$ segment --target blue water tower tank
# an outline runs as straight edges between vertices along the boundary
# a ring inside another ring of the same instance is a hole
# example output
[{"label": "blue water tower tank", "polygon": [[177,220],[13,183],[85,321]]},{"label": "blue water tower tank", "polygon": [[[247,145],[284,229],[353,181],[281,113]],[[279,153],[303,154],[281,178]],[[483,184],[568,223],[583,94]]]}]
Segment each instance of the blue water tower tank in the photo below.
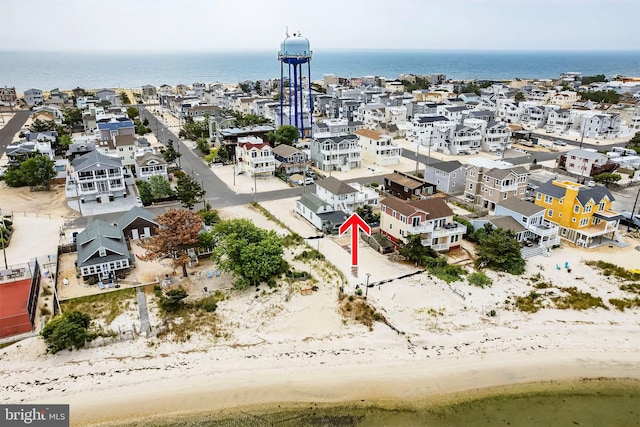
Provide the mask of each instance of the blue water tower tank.
[{"label": "blue water tower tank", "polygon": [[310,58],[311,56],[310,44],[307,38],[303,37],[299,34],[295,34],[292,36],[288,36],[283,40],[281,44],[281,48],[279,53],[279,57],[301,57]]}]

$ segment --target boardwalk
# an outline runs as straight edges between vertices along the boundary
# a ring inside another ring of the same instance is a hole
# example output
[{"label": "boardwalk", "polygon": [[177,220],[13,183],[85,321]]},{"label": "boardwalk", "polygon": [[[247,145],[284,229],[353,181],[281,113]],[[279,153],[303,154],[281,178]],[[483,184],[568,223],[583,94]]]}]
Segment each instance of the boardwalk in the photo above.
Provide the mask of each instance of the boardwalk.
[{"label": "boardwalk", "polygon": [[138,305],[139,310],[140,324],[140,333],[148,335],[151,331],[148,311],[146,297],[142,287],[138,287],[136,291],[136,297]]}]

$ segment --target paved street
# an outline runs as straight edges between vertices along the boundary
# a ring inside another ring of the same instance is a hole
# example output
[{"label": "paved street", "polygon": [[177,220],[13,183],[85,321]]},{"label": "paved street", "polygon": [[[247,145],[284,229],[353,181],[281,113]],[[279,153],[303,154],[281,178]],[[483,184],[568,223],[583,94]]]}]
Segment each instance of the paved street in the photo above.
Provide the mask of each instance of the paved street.
[{"label": "paved street", "polygon": [[12,141],[14,136],[22,127],[30,116],[31,111],[27,110],[16,110],[14,115],[11,120],[8,121],[4,127],[0,128],[0,158],[6,152],[6,148]]}]

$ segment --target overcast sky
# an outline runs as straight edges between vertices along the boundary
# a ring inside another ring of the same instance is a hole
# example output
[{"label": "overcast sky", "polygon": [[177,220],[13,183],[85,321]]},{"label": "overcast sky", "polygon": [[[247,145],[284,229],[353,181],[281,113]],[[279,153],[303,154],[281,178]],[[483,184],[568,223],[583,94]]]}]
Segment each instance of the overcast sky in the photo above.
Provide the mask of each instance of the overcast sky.
[{"label": "overcast sky", "polygon": [[430,49],[585,50],[640,50],[640,0],[321,0],[201,0],[4,0],[1,9],[0,50],[61,51],[144,51],[277,49],[287,27],[290,33],[298,31],[310,39],[312,50],[343,48],[374,49]]}]

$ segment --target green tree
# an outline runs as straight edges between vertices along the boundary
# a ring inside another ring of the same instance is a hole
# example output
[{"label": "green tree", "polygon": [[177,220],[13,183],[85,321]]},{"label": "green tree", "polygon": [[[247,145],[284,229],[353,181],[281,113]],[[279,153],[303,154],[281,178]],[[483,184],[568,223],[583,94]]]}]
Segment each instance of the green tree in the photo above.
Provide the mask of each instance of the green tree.
[{"label": "green tree", "polygon": [[612,183],[621,180],[621,175],[616,173],[603,172],[603,173],[597,175],[592,178],[596,182],[605,184],[605,186],[607,186]]},{"label": "green tree", "polygon": [[148,118],[145,117],[142,123],[143,123],[144,126],[148,126],[149,125],[149,121]]},{"label": "green tree", "polygon": [[69,145],[73,143],[73,141],[70,135],[63,135],[58,139],[60,139],[60,143],[59,141],[60,146],[66,150],[69,146]]},{"label": "green tree", "polygon": [[254,87],[255,90],[258,95],[262,95],[262,87],[260,81],[256,81]]},{"label": "green tree", "polygon": [[82,111],[74,107],[69,108],[65,108],[62,113],[63,115],[63,123],[72,127],[75,123],[82,122]]},{"label": "green tree", "polygon": [[86,342],[91,340],[93,336],[87,332],[91,322],[91,318],[86,314],[76,311],[70,311],[54,318],[42,329],[41,334],[47,346],[47,351],[53,353],[66,349],[70,350],[83,348]]},{"label": "green tree", "polygon": [[583,76],[581,80],[581,85],[586,85],[597,82],[606,82],[607,80],[604,74],[596,74],[598,75],[590,76]]},{"label": "green tree", "polygon": [[120,95],[120,101],[122,105],[126,105],[131,104],[131,101],[126,92],[121,92]]},{"label": "green tree", "polygon": [[210,150],[210,147],[208,142],[206,138],[198,138],[196,141],[196,145],[198,149],[201,153],[205,155],[209,154]]},{"label": "green tree", "polygon": [[369,205],[364,205],[356,209],[356,213],[367,223],[370,224],[376,222],[378,222],[380,218],[380,214],[374,214],[373,211],[372,207]]},{"label": "green tree", "polygon": [[232,219],[218,222],[214,227],[213,233],[217,241],[212,257],[218,264],[221,270],[233,273],[239,279],[234,286],[241,289],[251,285],[257,285],[261,282],[284,270],[285,263],[282,258],[283,252],[282,240],[273,230],[268,231],[257,227],[249,219]]},{"label": "green tree", "polygon": [[251,90],[250,85],[247,83],[240,83],[239,86],[240,90],[241,90],[245,93],[249,93]]},{"label": "green tree", "polygon": [[429,89],[430,85],[429,81],[425,78],[416,76],[415,78],[415,82],[413,83],[407,80],[401,80],[406,92],[410,93],[415,90],[424,90]]},{"label": "green tree", "polygon": [[32,132],[42,132],[55,130],[56,126],[55,122],[52,120],[47,120],[35,119],[30,126],[29,129]]},{"label": "green tree", "polygon": [[586,91],[580,93],[582,100],[589,100],[600,103],[617,104],[620,99],[620,95],[613,90],[609,90],[605,91]]},{"label": "green tree", "polygon": [[203,187],[194,178],[187,174],[186,174],[179,178],[176,188],[177,197],[182,202],[182,206],[191,210],[197,203],[201,202],[206,193]]},{"label": "green tree", "polygon": [[196,140],[199,138],[205,138],[209,136],[209,129],[208,120],[202,120],[194,121],[191,117],[187,117],[186,121],[181,131],[182,137]]},{"label": "green tree", "polygon": [[131,119],[133,120],[139,116],[139,112],[138,108],[131,106],[129,107],[127,107],[126,112],[127,116]]},{"label": "green tree", "polygon": [[173,312],[177,311],[184,305],[183,301],[188,295],[185,289],[181,287],[180,288],[168,290],[162,297],[159,302],[160,307],[166,312]]},{"label": "green tree", "polygon": [[422,266],[424,266],[429,258],[435,258],[439,255],[430,247],[422,245],[422,237],[418,234],[407,236],[406,242],[398,252],[408,260]]},{"label": "green tree", "polygon": [[640,132],[636,132],[634,136],[627,142],[626,147],[627,148],[632,149],[639,153],[640,153]]},{"label": "green tree", "polygon": [[21,163],[20,168],[22,176],[26,185],[31,186],[43,186],[47,191],[50,190],[50,184],[52,179],[57,175],[57,171],[55,169],[55,161],[50,159],[48,156],[40,155],[35,155],[37,156],[28,159]]},{"label": "green tree", "polygon": [[174,195],[174,192],[169,181],[164,177],[157,175],[153,175],[148,181],[150,186],[153,199],[158,199],[170,197]]},{"label": "green tree", "polygon": [[154,199],[153,192],[152,188],[149,182],[142,180],[136,180],[136,184],[141,201],[144,206],[148,206],[152,204]]},{"label": "green tree", "polygon": [[481,267],[488,267],[497,271],[505,271],[511,274],[518,275],[523,273],[525,268],[525,260],[522,258],[521,251],[522,244],[517,241],[513,233],[499,228],[493,229],[488,223],[482,228],[478,229],[473,233],[478,242],[476,249],[477,260],[476,264]]},{"label": "green tree", "polygon": [[162,149],[161,152],[165,161],[168,163],[174,163],[174,165],[176,161],[182,154],[177,151],[176,150],[173,144],[174,140],[170,139],[167,141],[167,145],[166,148]]},{"label": "green tree", "polygon": [[526,99],[524,95],[521,91],[517,91],[514,97],[515,102],[516,101],[525,101]]},{"label": "green tree", "polygon": [[186,266],[190,261],[188,250],[198,245],[198,236],[202,229],[202,220],[198,214],[189,210],[183,209],[169,209],[164,214],[160,215],[156,218],[159,226],[156,234],[142,241],[138,244],[146,251],[143,255],[139,256],[143,261],[148,261],[157,260],[169,256],[171,259],[173,269],[182,268],[183,277],[188,277]]},{"label": "green tree", "polygon": [[297,129],[295,126],[287,125],[282,125],[274,132],[270,132],[267,137],[268,140],[274,144],[274,146],[281,145],[279,144],[291,145],[298,140],[299,134]]}]

